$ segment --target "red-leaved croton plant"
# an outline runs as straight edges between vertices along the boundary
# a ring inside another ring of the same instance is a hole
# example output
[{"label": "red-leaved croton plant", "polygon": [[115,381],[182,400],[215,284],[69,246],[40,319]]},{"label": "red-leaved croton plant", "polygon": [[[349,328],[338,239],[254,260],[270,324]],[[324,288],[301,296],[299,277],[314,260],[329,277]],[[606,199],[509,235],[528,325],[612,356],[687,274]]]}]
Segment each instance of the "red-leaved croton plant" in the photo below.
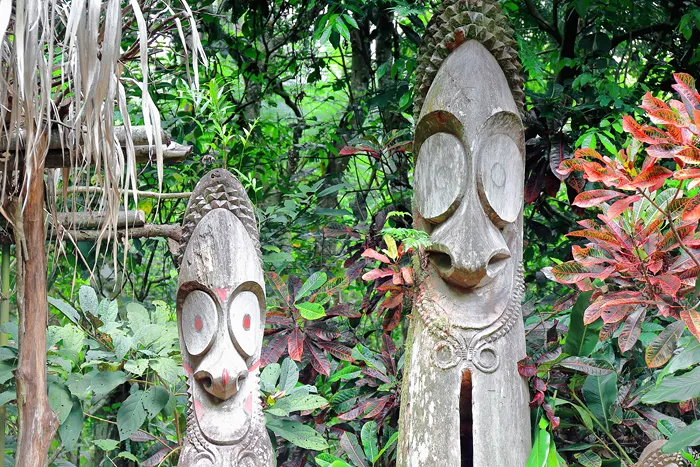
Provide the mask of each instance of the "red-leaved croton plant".
[{"label": "red-leaved croton plant", "polygon": [[628,115],[623,118],[623,128],[631,137],[630,143],[614,157],[604,156],[592,149],[578,149],[573,158],[560,163],[559,172],[563,175],[581,171],[588,182],[597,184],[598,188],[579,193],[573,204],[583,208],[599,207],[603,211],[594,219],[586,219],[579,222],[582,229],[568,233],[569,237],[587,239],[586,245],[572,247],[574,260],[557,265],[550,271],[558,282],[575,286],[580,291],[593,290],[592,302],[585,312],[584,321],[587,325],[602,318],[601,339],[612,336],[621,325],[618,342],[623,353],[630,350],[639,339],[645,319],[658,315],[673,320],[667,329],[648,345],[646,353],[647,364],[651,367],[661,366],[670,358],[676,342],[686,326],[700,340],[700,295],[695,285],[700,269],[700,234],[697,229],[700,212],[700,129],[700,95],[695,88],[695,81],[689,74],[674,74],[676,84],[672,86],[681,98],[665,101],[646,93],[642,106],[649,122],[641,124]]}]

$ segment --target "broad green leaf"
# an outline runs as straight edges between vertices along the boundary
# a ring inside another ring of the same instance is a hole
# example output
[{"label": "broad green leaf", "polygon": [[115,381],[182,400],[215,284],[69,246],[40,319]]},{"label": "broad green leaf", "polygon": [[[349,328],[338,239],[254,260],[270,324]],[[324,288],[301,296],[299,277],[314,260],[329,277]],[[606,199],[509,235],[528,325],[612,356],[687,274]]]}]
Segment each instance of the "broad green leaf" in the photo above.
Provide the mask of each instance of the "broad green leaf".
[{"label": "broad green leaf", "polygon": [[602,463],[602,459],[595,453],[591,451],[587,451],[583,453],[575,454],[575,456],[579,463],[584,467],[601,467]]},{"label": "broad green leaf", "polygon": [[155,324],[145,324],[134,331],[134,338],[138,343],[144,347],[148,347],[155,342],[164,335],[165,331],[165,327],[163,325]]},{"label": "broad green leaf", "polygon": [[77,325],[79,324],[80,318],[79,312],[73,307],[69,304],[62,300],[49,296],[47,298],[49,303],[57,309],[72,322]]},{"label": "broad green leaf", "polygon": [[266,392],[270,393],[274,392],[276,387],[278,378],[279,378],[281,369],[280,365],[276,363],[268,364],[261,373],[260,378],[261,389]]},{"label": "broad green leaf", "polygon": [[170,317],[171,311],[170,306],[165,302],[161,300],[155,300],[151,302],[155,307],[153,314],[153,324],[163,324],[167,323]]},{"label": "broad green leaf", "polygon": [[12,390],[11,391],[7,391],[0,393],[0,407],[2,407],[11,401],[16,399],[16,391]]},{"label": "broad green leaf", "polygon": [[280,369],[279,389],[283,391],[288,394],[293,390],[296,385],[298,381],[299,375],[299,371],[297,366],[295,362],[289,358],[286,358],[283,362]]},{"label": "broad green leaf", "polygon": [[668,325],[665,330],[660,333],[648,346],[645,353],[645,358],[647,365],[651,368],[656,368],[662,366],[670,359],[677,345],[678,340],[682,334],[685,326],[683,322],[679,320]]},{"label": "broad green leaf", "polygon": [[371,420],[364,424],[361,430],[361,438],[365,456],[373,462],[378,454],[378,426],[376,422]]},{"label": "broad green leaf", "polygon": [[94,439],[93,444],[99,448],[104,451],[111,451],[118,448],[119,445],[119,441],[111,439],[100,439],[95,441]]},{"label": "broad green leaf", "polygon": [[347,431],[342,433],[340,440],[340,446],[345,452],[354,465],[358,467],[367,467],[370,465],[367,460],[355,434]]},{"label": "broad green leaf", "polygon": [[306,281],[299,290],[296,295],[295,300],[299,300],[307,296],[312,292],[320,288],[327,280],[327,276],[325,272],[320,271],[312,274]]},{"label": "broad green leaf", "polygon": [[2,346],[4,347],[0,347],[0,361],[13,360],[17,359],[17,352],[14,348],[6,347]]},{"label": "broad green leaf", "polygon": [[73,397],[72,400],[73,404],[70,413],[63,424],[59,425],[58,433],[65,449],[69,451],[73,450],[81,434],[84,420],[82,406],[77,397]]},{"label": "broad green leaf", "polygon": [[138,390],[130,395],[121,405],[117,413],[117,426],[121,442],[126,439],[140,428],[146,420],[147,414],[143,404],[143,400],[145,396],[145,391]]},{"label": "broad green leaf", "polygon": [[127,375],[121,371],[116,371],[114,372],[107,372],[89,373],[93,375],[90,382],[95,397],[100,397],[106,395],[114,389],[128,380]]},{"label": "broad green leaf", "polygon": [[681,402],[689,400],[696,397],[700,397],[700,365],[691,371],[680,376],[668,376],[662,380],[659,385],[640,398],[643,403],[651,405],[663,402]]},{"label": "broad green leaf", "polygon": [[138,465],[139,461],[138,458],[131,453],[126,451],[123,451],[118,454],[117,458],[124,458],[130,460],[134,462]]},{"label": "broad green leaf", "polygon": [[152,369],[157,372],[159,376],[169,383],[175,383],[183,373],[181,368],[173,358],[164,357],[151,360],[149,363]]},{"label": "broad green leaf", "polygon": [[87,312],[94,316],[98,316],[98,299],[97,295],[95,291],[92,287],[88,286],[81,286],[79,290],[79,301],[83,312]]},{"label": "broad green leaf", "polygon": [[58,415],[59,424],[63,424],[69,416],[73,405],[70,391],[62,384],[53,383],[49,385],[48,393],[48,397],[51,408]]},{"label": "broad green leaf", "polygon": [[584,425],[587,429],[592,431],[594,428],[593,421],[589,413],[585,408],[573,403],[571,405],[575,408],[579,415]]},{"label": "broad green leaf", "polygon": [[118,302],[115,300],[102,300],[99,304],[97,308],[97,315],[103,323],[111,323],[116,321],[118,314]]},{"label": "broad green leaf", "polygon": [[675,371],[687,369],[699,363],[700,363],[700,341],[694,340],[678,354],[672,358],[664,369],[668,373],[674,373]]},{"label": "broad green leaf", "polygon": [[546,467],[550,448],[551,436],[547,428],[548,427],[548,423],[540,421],[540,426],[535,435],[535,438],[531,452],[526,464],[526,467]]},{"label": "broad green leaf", "polygon": [[589,409],[600,422],[604,426],[609,430],[610,424],[611,409],[617,397],[617,374],[613,373],[605,376],[588,376],[582,388],[583,395]]},{"label": "broad green leaf", "polygon": [[324,308],[320,305],[316,303],[304,302],[306,303],[299,303],[295,305],[298,310],[303,318],[307,320],[316,320],[326,316]]},{"label": "broad green leaf", "polygon": [[113,334],[110,334],[111,339],[112,338],[114,346],[114,351],[117,359],[121,360],[132,350],[137,346],[133,338],[120,330],[115,330]]},{"label": "broad green leaf", "polygon": [[352,365],[348,365],[334,373],[328,378],[327,382],[332,383],[341,379],[346,380],[355,378],[361,375],[361,370],[359,367]]},{"label": "broad green leaf", "polygon": [[598,341],[599,333],[603,323],[599,320],[589,325],[584,325],[583,318],[585,310],[589,305],[592,292],[583,292],[579,296],[571,312],[569,329],[563,349],[563,352],[572,356],[589,357],[593,351]]},{"label": "broad green leaf", "polygon": [[128,304],[126,308],[127,312],[127,319],[130,327],[133,332],[136,332],[140,329],[147,325],[151,324],[149,314],[147,310],[141,305],[137,303],[133,302]]},{"label": "broad green leaf", "polygon": [[143,406],[147,413],[150,420],[153,418],[166,406],[170,398],[169,392],[161,386],[152,386],[144,392],[144,396],[142,399]]},{"label": "broad green leaf", "polygon": [[268,416],[266,416],[266,427],[283,438],[302,448],[318,451],[322,451],[329,448],[328,444],[324,438],[315,430],[311,427],[296,421],[279,419]]},{"label": "broad green leaf", "polygon": [[671,453],[680,451],[686,449],[686,448],[700,445],[700,421],[696,420],[690,425],[684,428],[678,430],[671,436],[666,444],[662,448],[663,453]]}]

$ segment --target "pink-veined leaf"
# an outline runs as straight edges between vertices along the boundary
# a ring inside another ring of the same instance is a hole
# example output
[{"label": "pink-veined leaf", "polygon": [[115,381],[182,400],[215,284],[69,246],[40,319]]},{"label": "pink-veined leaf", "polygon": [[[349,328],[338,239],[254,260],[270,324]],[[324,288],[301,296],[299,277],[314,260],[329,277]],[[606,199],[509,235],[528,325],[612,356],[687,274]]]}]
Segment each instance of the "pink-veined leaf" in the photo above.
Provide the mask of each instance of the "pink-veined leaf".
[{"label": "pink-veined leaf", "polygon": [[692,198],[688,200],[683,209],[681,217],[683,221],[692,222],[697,221],[700,217],[700,195],[697,195]]},{"label": "pink-veined leaf", "polygon": [[611,204],[606,213],[606,217],[611,220],[615,218],[623,212],[627,210],[631,205],[641,199],[641,195],[635,195],[620,199]]},{"label": "pink-veined leaf", "polygon": [[326,376],[330,376],[330,372],[331,366],[329,361],[325,354],[318,347],[308,341],[308,340],[304,342],[304,346],[308,352],[310,359],[310,361],[314,369],[320,373]]},{"label": "pink-veined leaf", "polygon": [[393,275],[393,271],[390,269],[386,269],[382,270],[377,268],[370,271],[366,273],[361,278],[366,281],[370,281],[389,276]]},{"label": "pink-veined leaf", "polygon": [[281,331],[273,336],[266,346],[264,346],[261,352],[260,364],[263,367],[271,363],[276,363],[281,357],[287,349],[288,331]]},{"label": "pink-veined leaf", "polygon": [[315,343],[323,349],[328,352],[332,355],[341,360],[349,362],[354,362],[354,358],[352,356],[352,349],[344,345],[337,342],[325,342],[319,341]]},{"label": "pink-veined leaf", "polygon": [[402,304],[404,293],[392,293],[382,302],[382,308],[388,309],[392,309]]},{"label": "pink-veined leaf", "polygon": [[291,359],[297,361],[301,361],[303,353],[303,346],[305,338],[305,333],[298,328],[295,328],[290,335],[288,341],[288,352]]},{"label": "pink-veined leaf", "polygon": [[557,282],[568,284],[573,284],[587,278],[594,278],[598,273],[574,261],[569,261],[553,266],[551,271]]},{"label": "pink-veined leaf", "polygon": [[332,307],[326,311],[326,316],[343,316],[351,318],[358,318],[362,316],[362,312],[355,310],[353,304],[349,303],[341,303]]},{"label": "pink-veined leaf", "polygon": [[363,257],[367,257],[372,259],[380,261],[383,263],[387,264],[391,264],[391,262],[389,258],[385,255],[380,253],[373,249],[369,248],[363,252],[361,256]]},{"label": "pink-veined leaf", "polygon": [[624,196],[624,194],[611,190],[591,190],[585,192],[579,193],[574,200],[573,205],[585,208],[596,206],[604,202],[617,197]]},{"label": "pink-veined leaf", "polygon": [[693,335],[700,341],[700,313],[694,309],[685,309],[680,312],[680,316],[682,320],[688,328]]},{"label": "pink-veined leaf", "polygon": [[652,145],[646,148],[648,154],[653,157],[658,158],[672,158],[674,157],[685,148],[671,143],[662,143],[658,144]]},{"label": "pink-veined leaf", "polygon": [[413,268],[404,266],[405,267],[401,267],[401,272],[404,282],[408,285],[413,285],[414,281],[413,278],[412,269]]},{"label": "pink-veined leaf", "polygon": [[675,296],[680,289],[681,285],[681,280],[677,276],[670,274],[665,274],[663,275],[650,277],[649,280],[652,284],[657,286],[665,293],[670,295]]},{"label": "pink-veined leaf", "polygon": [[622,327],[620,334],[618,338],[618,343],[621,350],[624,353],[632,349],[640,337],[642,329],[642,325],[646,316],[647,310],[645,306],[639,306],[631,313],[630,313]]},{"label": "pink-veined leaf", "polygon": [[679,320],[670,324],[655,338],[649,344],[645,352],[645,359],[649,368],[657,368],[664,365],[671,357],[677,345],[678,340],[683,332],[685,327],[684,322]]},{"label": "pink-veined leaf", "polygon": [[639,188],[641,189],[648,188],[652,191],[659,188],[663,184],[665,180],[673,175],[673,171],[661,166],[652,166],[647,169],[635,177],[627,186],[631,188]]}]

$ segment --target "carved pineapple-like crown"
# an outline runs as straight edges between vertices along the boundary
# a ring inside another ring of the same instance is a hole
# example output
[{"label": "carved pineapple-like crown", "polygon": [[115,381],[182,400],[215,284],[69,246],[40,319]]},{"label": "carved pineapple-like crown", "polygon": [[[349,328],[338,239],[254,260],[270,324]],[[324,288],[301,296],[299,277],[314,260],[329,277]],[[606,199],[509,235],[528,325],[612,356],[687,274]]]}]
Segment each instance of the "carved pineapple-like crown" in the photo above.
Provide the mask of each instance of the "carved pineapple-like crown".
[{"label": "carved pineapple-like crown", "polygon": [[254,209],[243,186],[238,179],[225,169],[214,169],[202,178],[198,183],[190,199],[184,216],[182,234],[178,256],[178,263],[186,251],[187,245],[197,225],[206,214],[214,209],[221,208],[229,210],[240,220],[251,239],[262,265],[258,228]]},{"label": "carved pineapple-like crown", "polygon": [[658,440],[649,444],[644,450],[638,463],[633,467],[684,467],[688,465],[684,458],[678,453],[664,454],[661,449],[666,442],[665,440]]},{"label": "carved pineapple-like crown", "polygon": [[414,108],[414,121],[417,121],[426,95],[442,63],[452,51],[468,40],[475,40],[485,46],[498,62],[505,75],[518,108],[522,111],[524,104],[523,80],[520,74],[522,66],[517,56],[516,43],[513,37],[514,32],[496,0],[445,0],[433,16],[423,37],[417,60]]}]

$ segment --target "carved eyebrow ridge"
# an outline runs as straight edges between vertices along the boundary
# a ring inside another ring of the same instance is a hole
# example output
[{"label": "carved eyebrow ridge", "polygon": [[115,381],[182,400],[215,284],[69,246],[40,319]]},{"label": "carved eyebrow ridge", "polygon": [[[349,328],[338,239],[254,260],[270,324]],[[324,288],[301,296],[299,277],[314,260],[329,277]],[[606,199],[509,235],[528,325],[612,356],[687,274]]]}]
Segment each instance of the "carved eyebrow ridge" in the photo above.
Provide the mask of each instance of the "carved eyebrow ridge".
[{"label": "carved eyebrow ridge", "polygon": [[463,139],[464,128],[463,125],[455,115],[446,110],[438,110],[426,114],[420,120],[416,126],[414,141],[413,153],[418,157],[422,145],[425,140],[433,134],[441,132],[451,134],[461,140]]}]

